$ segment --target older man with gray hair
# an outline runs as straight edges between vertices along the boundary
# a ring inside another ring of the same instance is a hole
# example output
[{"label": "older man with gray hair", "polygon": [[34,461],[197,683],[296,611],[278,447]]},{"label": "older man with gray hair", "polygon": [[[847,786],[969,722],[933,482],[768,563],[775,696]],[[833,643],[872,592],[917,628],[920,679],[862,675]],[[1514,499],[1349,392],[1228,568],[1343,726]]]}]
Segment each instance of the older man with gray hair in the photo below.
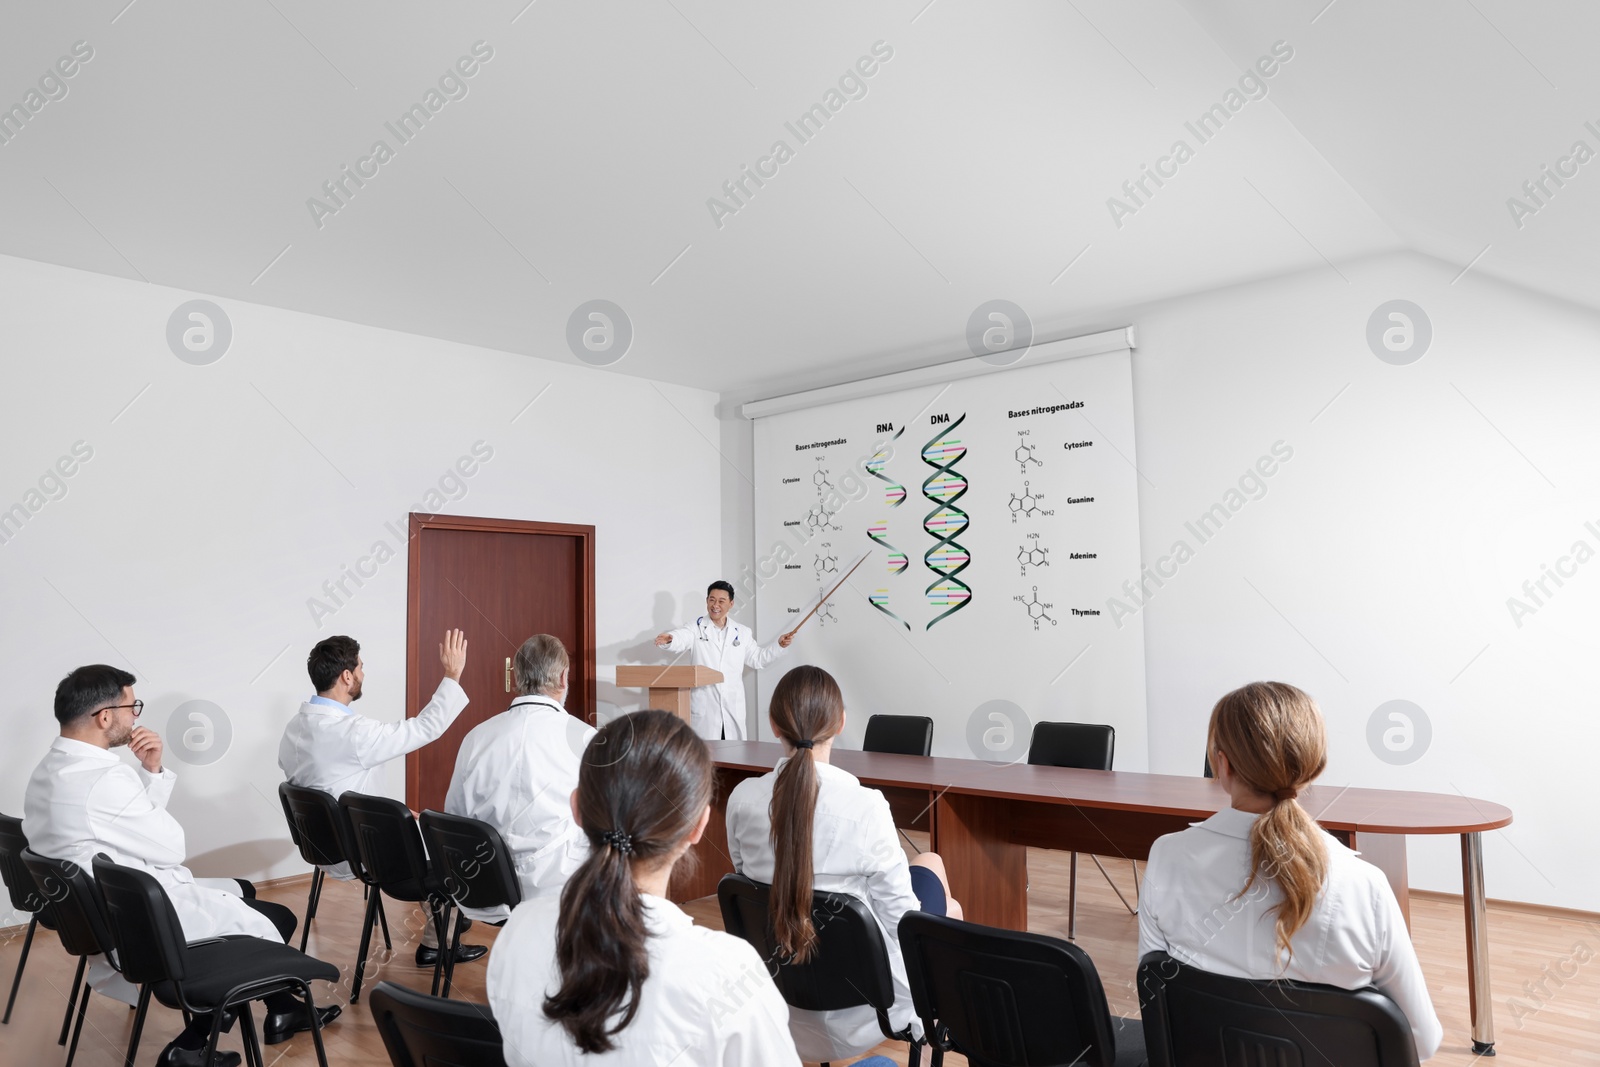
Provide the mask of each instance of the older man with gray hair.
[{"label": "older man with gray hair", "polygon": [[[569,797],[577,787],[581,755],[596,730],[564,709],[571,674],[568,654],[561,642],[549,634],[530,636],[517,651],[513,666],[518,695],[507,710],[479,724],[462,740],[444,807],[447,813],[479,819],[492,825],[505,841],[520,881],[524,900],[558,892],[588,853],[588,842],[573,818]],[[467,911],[474,918],[496,923],[510,914],[506,908]]]}]

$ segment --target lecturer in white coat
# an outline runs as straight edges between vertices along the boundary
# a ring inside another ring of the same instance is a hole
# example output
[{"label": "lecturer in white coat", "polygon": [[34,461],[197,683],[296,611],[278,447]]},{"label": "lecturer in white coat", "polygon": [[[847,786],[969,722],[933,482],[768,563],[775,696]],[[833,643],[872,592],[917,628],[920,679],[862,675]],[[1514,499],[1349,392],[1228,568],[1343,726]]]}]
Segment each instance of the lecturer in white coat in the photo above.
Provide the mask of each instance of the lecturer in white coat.
[{"label": "lecturer in white coat", "polygon": [[[24,831],[34,853],[91,871],[94,857],[103,853],[114,862],[150,873],[163,887],[188,941],[242,934],[286,943],[295,928],[294,914],[282,905],[255,900],[251,884],[233,879],[197,879],[187,867],[184,829],[166,809],[177,779],[163,764],[164,744],[157,733],[136,723],[145,705],[134,696],[135,676],[114,666],[99,664],[79,667],[59,682],[53,708],[61,731],[29,779],[24,798]],[[267,998],[265,1041],[274,1045],[311,1026],[303,1005],[286,992]],[[212,1017],[197,1015],[156,1061],[164,1067],[197,1067],[202,1062]],[[131,1004],[133,989],[99,956],[87,974],[92,987]],[[215,1065],[239,1064],[238,1053],[218,1051]],[[318,1009],[323,1025],[339,1015],[339,1006]],[[140,763],[133,768],[114,750],[127,746]]]},{"label": "lecturer in white coat", "polygon": [[656,645],[675,653],[689,653],[692,664],[720,671],[725,679],[721,683],[693,688],[690,692],[691,727],[705,740],[746,738],[743,671],[745,666],[760,669],[784,654],[794,635],[782,634],[777,641],[764,647],[757,644],[750,628],[727,617],[734,603],[734,588],[726,581],[716,581],[707,588],[706,615],[697,618],[692,625],[669,630],[657,636]]},{"label": "lecturer in white coat", "polygon": [[[446,732],[469,702],[459,682],[466,663],[467,641],[461,629],[447,630],[438,652],[444,675],[427,705],[416,716],[386,723],[355,713],[350,705],[362,696],[364,665],[357,640],[347,636],[332,636],[316,644],[308,656],[307,669],[317,694],[303,703],[284,729],[278,756],[278,765],[291,785],[320,790],[337,799],[345,791],[384,796],[381,768],[388,762],[421,748]],[[422,924],[421,943],[416,951],[416,965],[430,967],[436,962],[437,938],[432,922]],[[485,946],[461,945],[456,962],[470,962],[485,954]],[[347,863],[324,868],[329,875],[346,881],[353,877]]]},{"label": "lecturer in white coat", "polygon": [[[570,681],[570,658],[560,639],[548,634],[535,634],[522,643],[515,656],[514,671],[518,695],[507,710],[475,726],[462,741],[443,808],[447,813],[481,820],[496,828],[509,852],[525,900],[558,893],[589,853],[588,841],[573,818],[569,796],[578,788],[581,755],[597,731],[564,708]],[[473,918],[495,923],[508,917],[511,910],[503,906],[492,909],[462,909]]]}]

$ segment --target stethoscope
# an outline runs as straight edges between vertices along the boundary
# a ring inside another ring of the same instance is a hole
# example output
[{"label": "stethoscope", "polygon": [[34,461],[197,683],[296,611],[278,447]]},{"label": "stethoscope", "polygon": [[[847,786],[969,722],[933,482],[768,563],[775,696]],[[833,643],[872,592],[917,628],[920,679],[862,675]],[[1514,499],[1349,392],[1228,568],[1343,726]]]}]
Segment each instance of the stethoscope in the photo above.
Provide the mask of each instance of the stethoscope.
[{"label": "stethoscope", "polygon": [[[699,639],[709,643],[710,639],[706,631],[706,619],[704,616],[697,618],[697,625],[699,632]],[[732,644],[733,647],[740,647],[740,637],[738,631],[735,629]]]}]

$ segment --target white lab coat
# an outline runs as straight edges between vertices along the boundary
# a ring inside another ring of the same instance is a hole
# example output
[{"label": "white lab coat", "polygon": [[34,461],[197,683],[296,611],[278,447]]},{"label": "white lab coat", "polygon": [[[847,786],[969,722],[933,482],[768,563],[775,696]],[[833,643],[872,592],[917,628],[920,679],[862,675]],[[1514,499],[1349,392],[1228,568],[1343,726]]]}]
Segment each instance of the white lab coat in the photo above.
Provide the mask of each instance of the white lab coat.
[{"label": "white lab coat", "polygon": [[1229,807],[1183,831],[1161,837],[1153,844],[1139,898],[1140,955],[1163,950],[1181,963],[1220,975],[1257,979],[1289,979],[1353,989],[1371,985],[1397,1003],[1410,1022],[1420,1061],[1435,1054],[1443,1037],[1404,919],[1385,874],[1324,832],[1328,856],[1327,877],[1307,923],[1292,937],[1293,959],[1288,963],[1276,944],[1274,908],[1283,898],[1276,884],[1259,878],[1248,894],[1240,896],[1251,869],[1249,834],[1257,816]]},{"label": "white lab coat", "polygon": [[[273,922],[244,903],[239,885],[231,879],[197,879],[185,865],[186,843],[183,828],[165,808],[177,778],[169,768],[157,775],[123,761],[119,753],[81,741],[58,736],[31,776],[24,797],[24,830],[33,851],[44,857],[72,862],[92,877],[94,856],[103,853],[115,863],[147,871],[163,886],[174,907],[187,941],[241,934],[282,941]],[[137,992],[119,977],[106,961],[96,957],[87,975],[91,985],[109,995],[134,1004]]]},{"label": "white lab coat", "polygon": [[613,1037],[616,1048],[604,1054],[582,1054],[563,1027],[544,1016],[543,999],[560,988],[555,960],[560,897],[552,894],[518,905],[491,950],[486,978],[488,1000],[502,1035],[506,1062],[511,1067],[606,1067],[612,1065],[667,1067],[800,1067],[787,1027],[787,1008],[757,953],[748,943],[722,932],[695,926],[692,919],[672,902],[644,894],[649,974],[640,991],[637,1013],[630,1025]]},{"label": "white lab coat", "polygon": [[[922,1028],[914,1012],[898,936],[898,924],[905,912],[920,910],[920,903],[912,888],[908,861],[900,844],[887,801],[878,790],[862,786],[857,778],[840,768],[818,762],[819,789],[813,824],[814,890],[849,894],[867,903],[882,932],[895,991],[895,1002],[888,1015],[896,1031],[910,1023],[920,1037]],[[728,797],[725,816],[730,858],[736,871],[756,881],[771,885],[775,867],[770,807],[778,773],[786,759],[770,773],[742,781]],[[790,1031],[802,1058],[808,1061],[837,1061],[863,1053],[884,1041],[874,1010],[866,1006],[829,1013],[790,1009]]]},{"label": "white lab coat", "polygon": [[[510,853],[526,900],[548,893],[557,893],[589,853],[588,841],[571,815],[570,795],[577,787],[581,756],[596,729],[571,715],[554,700],[539,694],[514,699],[508,710],[475,726],[461,742],[445,803],[446,813],[481,819],[497,829]],[[468,916],[493,923],[509,916],[510,908],[468,909]]]},{"label": "white lab coat", "polygon": [[746,738],[744,685],[743,674],[745,666],[760,669],[787,652],[775,642],[764,647],[757,644],[749,627],[729,619],[721,629],[702,615],[691,625],[667,631],[672,640],[665,650],[675,653],[689,652],[692,664],[711,668],[723,673],[724,681],[718,684],[693,688],[690,692],[691,727],[705,740]]},{"label": "white lab coat", "polygon": [[[380,768],[387,762],[426,745],[443,734],[469,702],[458,682],[446,677],[441,680],[431,700],[417,716],[394,722],[381,722],[354,712],[353,708],[305,702],[287,724],[280,743],[278,763],[289,784],[325,791],[336,799],[345,791],[378,794],[381,781]],[[346,862],[324,869],[336,878],[347,880],[353,877]]]}]

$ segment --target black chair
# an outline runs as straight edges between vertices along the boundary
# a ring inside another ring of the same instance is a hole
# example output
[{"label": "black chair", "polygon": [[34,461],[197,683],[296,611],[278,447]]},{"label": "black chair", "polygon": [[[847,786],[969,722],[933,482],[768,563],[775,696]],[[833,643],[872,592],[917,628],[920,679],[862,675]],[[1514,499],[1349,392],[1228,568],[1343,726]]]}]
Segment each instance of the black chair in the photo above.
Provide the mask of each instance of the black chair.
[{"label": "black chair", "polygon": [[351,1003],[357,1002],[375,918],[384,893],[399,901],[425,904],[432,919],[439,948],[431,992],[438,995],[450,938],[446,932],[452,902],[430,863],[415,819],[405,804],[392,799],[347,791],[338,799],[339,806],[348,819],[357,856],[372,887],[361,937],[357,968],[352,981]]},{"label": "black chair", "polygon": [[369,1008],[394,1067],[441,1067],[468,1063],[476,1067],[505,1067],[501,1035],[488,1006],[429,996],[388,982],[380,982],[370,991]]},{"label": "black chair", "polygon": [[881,1032],[886,1038],[909,1043],[908,1067],[918,1067],[923,1040],[916,1038],[910,1025],[896,1032],[887,1014],[894,1003],[894,991],[887,950],[878,923],[864,902],[849,894],[813,892],[812,917],[817,936],[815,953],[806,963],[785,962],[770,919],[770,887],[738,874],[728,874],[719,881],[718,898],[726,931],[750,943],[766,963],[784,1000],[793,1008],[811,1011],[835,1011],[867,1005],[875,1010]]},{"label": "black chair", "polygon": [[[37,926],[42,925],[50,931],[56,928],[46,908],[46,902],[32,875],[23,864],[21,857],[28,844],[20,819],[0,813],[0,877],[8,891],[12,907],[17,912],[30,916],[23,944],[1,1024],[9,1024],[12,1012]],[[59,1043],[64,1044],[73,1006],[70,1002]],[[75,981],[72,996],[76,999],[77,985]]]},{"label": "black chair", "polygon": [[[1073,723],[1040,722],[1033,727],[1027,760],[1027,764],[1108,771],[1113,769],[1115,729],[1108,725]],[[1077,869],[1078,852],[1070,853],[1068,939],[1075,939]],[[1138,914],[1136,906],[1129,904],[1096,855],[1091,854],[1091,858],[1130,915]],[[1138,864],[1132,859],[1135,897],[1138,893]]]},{"label": "black chair", "polygon": [[[933,731],[933,719],[925,716],[875,714],[869,717],[861,750],[868,752],[911,755],[927,757],[931,754]],[[901,836],[913,850],[920,851],[902,829],[897,828]]]},{"label": "black chair", "polygon": [[875,714],[869,717],[862,746],[863,751],[871,752],[925,756],[931,755],[934,723],[932,717],[905,715]]},{"label": "black chair", "polygon": [[1086,1067],[1134,1067],[1144,1062],[1144,1040],[1138,1020],[1112,1017],[1096,967],[1088,955],[1072,943],[1043,935],[993,928],[920,912],[909,912],[900,919],[899,936],[915,1007],[929,1037],[934,1067],[942,1065],[945,1051],[962,1053],[974,1067],[1021,1067],[1038,1064],[1071,1064]]},{"label": "black chair", "polygon": [[327,1067],[319,1015],[309,984],[312,980],[338,981],[339,969],[275,940],[248,936],[222,937],[187,943],[178,917],[162,885],[148,872],[112,863],[105,855],[97,855],[93,862],[95,882],[104,901],[107,923],[124,979],[142,986],[130,1042],[129,1067],[139,1041],[152,994],[165,1005],[192,1014],[211,1014],[213,1020],[205,1060],[212,1063],[226,1014],[235,1009],[242,1023],[246,1063],[259,1067],[264,1063],[249,1002],[284,991],[301,995],[310,1018],[314,1044],[321,1067]]},{"label": "black chair", "polygon": [[1151,952],[1142,958],[1137,972],[1143,1022],[1150,1067],[1231,1067],[1235,1064],[1336,1064],[1340,1067],[1416,1067],[1418,1060],[1414,1037],[1404,1012],[1389,998],[1371,987],[1352,991],[1324,985],[1282,980],[1250,980],[1217,975],[1182,965],[1164,952]]},{"label": "black chair", "polygon": [[[302,931],[300,950],[305,952],[312,920],[315,916],[326,876],[324,868],[346,863],[358,880],[363,881],[364,889],[370,900],[371,888],[353,844],[347,818],[335,799],[325,791],[281,783],[278,791],[293,842],[306,862],[313,865],[313,874]],[[378,916],[386,948],[393,948],[381,902],[378,906]]]},{"label": "black chair", "polygon": [[[420,827],[436,877],[457,908],[487,910],[503,906],[511,910],[522,901],[521,885],[510,853],[497,830],[482,820],[425,809],[420,815]],[[457,923],[445,959],[442,997],[449,998],[452,983],[456,952],[460,943],[462,925]],[[488,925],[504,926],[504,919]]]},{"label": "black chair", "polygon": [[[99,892],[87,874],[74,863],[40,856],[29,848],[21,852],[22,865],[31,875],[46,901],[46,910],[50,915],[63,947],[68,953],[79,957],[67,1011],[58,1044],[65,1044],[69,1021],[76,1005],[76,1024],[72,1027],[66,1067],[71,1067],[86,1015],[91,987],[83,979],[89,956],[105,955],[114,962],[110,954],[113,945]],[[131,1065],[136,1049],[137,1034],[127,1053],[127,1062]]]}]

